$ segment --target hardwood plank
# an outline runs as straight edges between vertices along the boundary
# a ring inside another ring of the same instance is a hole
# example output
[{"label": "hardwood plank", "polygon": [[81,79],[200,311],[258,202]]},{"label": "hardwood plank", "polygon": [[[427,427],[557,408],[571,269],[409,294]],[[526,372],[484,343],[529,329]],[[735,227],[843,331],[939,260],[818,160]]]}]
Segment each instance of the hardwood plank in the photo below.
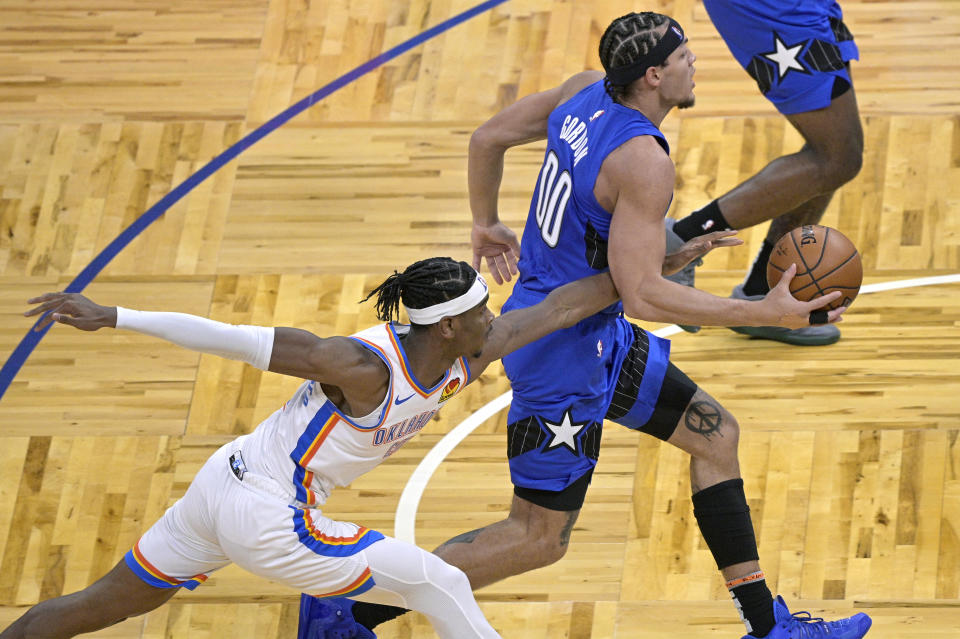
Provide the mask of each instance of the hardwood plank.
[{"label": "hardwood plank", "polygon": [[[350,333],[376,322],[372,303],[356,304],[389,273],[433,253],[469,260],[466,149],[472,129],[498,109],[587,67],[597,69],[596,42],[609,18],[635,9],[633,3],[513,0],[467,22],[346,86],[255,145],[177,203],[116,258],[88,289],[98,302],[202,314],[226,322],[296,326],[325,335]],[[21,315],[30,296],[64,287],[134,219],[218,154],[289,105],[373,57],[474,4],[474,0],[276,0],[261,2],[116,1],[107,9],[88,0],[12,1],[0,9],[0,351],[10,354],[32,323]],[[736,416],[741,426],[741,464],[768,582],[797,608],[832,617],[863,609],[876,620],[870,638],[953,637],[960,626],[960,444],[960,284],[864,294],[848,313],[840,343],[823,349],[794,349],[710,328],[673,338],[672,359]],[[249,431],[286,400],[299,382],[122,332],[87,335],[58,326],[38,346],[0,403],[0,627],[38,600],[81,589],[106,571],[183,492],[206,457],[235,435]],[[743,631],[693,518],[686,455],[651,439],[608,425],[596,476],[563,561],[478,591],[481,607],[503,636],[582,639],[739,636]],[[853,71],[865,132],[864,169],[835,196],[822,221],[847,233],[861,251],[868,283],[960,272],[960,68],[960,5],[942,0],[844,0],[844,12],[862,53]],[[684,23],[697,59],[697,108],[671,115],[663,124],[678,170],[673,217],[694,210],[803,143],[732,59],[698,1],[651,2]],[[103,638],[292,637],[297,621],[297,593],[231,566],[159,610],[90,635]],[[417,515],[417,540],[424,548],[506,516],[512,494],[503,451],[507,417],[501,411],[454,450],[429,483]],[[399,493],[422,456],[460,421],[510,388],[496,364],[388,463],[332,496],[324,512],[391,533]],[[544,147],[535,143],[507,154],[500,206],[505,223],[522,229]],[[726,296],[751,262],[765,233],[763,226],[741,233],[745,247],[711,254],[698,273],[698,287]],[[434,637],[425,617],[409,614],[378,629],[381,637]],[[491,307],[500,308],[510,287],[491,290]]]}]

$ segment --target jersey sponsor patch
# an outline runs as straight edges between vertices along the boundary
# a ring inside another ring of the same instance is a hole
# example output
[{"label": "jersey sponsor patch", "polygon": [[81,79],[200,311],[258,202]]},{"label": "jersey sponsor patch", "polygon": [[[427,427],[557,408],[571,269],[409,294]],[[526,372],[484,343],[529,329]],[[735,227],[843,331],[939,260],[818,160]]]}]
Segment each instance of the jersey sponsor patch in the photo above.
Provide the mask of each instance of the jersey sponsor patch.
[{"label": "jersey sponsor patch", "polygon": [[461,381],[459,377],[456,377],[448,382],[441,393],[439,400],[440,403],[444,402],[457,393],[461,385]]}]

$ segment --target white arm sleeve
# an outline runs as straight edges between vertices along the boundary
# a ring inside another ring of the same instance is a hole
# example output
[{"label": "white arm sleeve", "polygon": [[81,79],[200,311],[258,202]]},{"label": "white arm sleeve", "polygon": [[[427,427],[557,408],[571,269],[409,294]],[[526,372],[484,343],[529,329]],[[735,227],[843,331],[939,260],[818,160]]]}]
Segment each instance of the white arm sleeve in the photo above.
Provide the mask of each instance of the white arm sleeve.
[{"label": "white arm sleeve", "polygon": [[117,306],[117,328],[130,330],[160,338],[186,348],[248,363],[261,370],[268,370],[271,358],[274,338],[274,328],[245,325],[232,325],[184,313],[135,311]]}]

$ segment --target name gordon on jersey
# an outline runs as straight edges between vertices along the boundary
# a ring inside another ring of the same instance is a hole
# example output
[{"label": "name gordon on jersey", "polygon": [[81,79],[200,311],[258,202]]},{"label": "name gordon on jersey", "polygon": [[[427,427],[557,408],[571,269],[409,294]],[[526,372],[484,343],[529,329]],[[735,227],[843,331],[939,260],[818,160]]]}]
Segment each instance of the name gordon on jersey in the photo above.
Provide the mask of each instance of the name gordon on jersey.
[{"label": "name gordon on jersey", "polygon": [[587,125],[576,116],[567,115],[561,127],[560,135],[560,139],[565,141],[569,144],[574,155],[573,165],[576,166],[587,154],[589,150],[588,146]]},{"label": "name gordon on jersey", "polygon": [[407,419],[387,427],[378,428],[373,434],[373,446],[379,446],[390,443],[405,438],[421,430],[440,409],[433,409]]}]

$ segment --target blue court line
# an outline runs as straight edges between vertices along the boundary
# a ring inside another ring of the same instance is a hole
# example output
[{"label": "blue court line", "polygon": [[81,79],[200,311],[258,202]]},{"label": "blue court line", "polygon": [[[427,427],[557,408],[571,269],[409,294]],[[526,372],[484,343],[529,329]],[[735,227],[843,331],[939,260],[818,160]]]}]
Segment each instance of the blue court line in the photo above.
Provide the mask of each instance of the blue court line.
[{"label": "blue court line", "polygon": [[[82,292],[116,255],[128,245],[153,222],[197,186],[227,163],[261,139],[294,117],[326,97],[387,62],[432,38],[460,24],[507,1],[505,0],[487,0],[419,34],[353,69],[285,110],[243,138],[186,179],[151,207],[129,226],[83,269],[67,287],[65,292]],[[27,358],[50,329],[51,325],[40,331],[29,330],[0,370],[0,400],[2,398]],[[42,320],[41,315],[34,327]]]}]

